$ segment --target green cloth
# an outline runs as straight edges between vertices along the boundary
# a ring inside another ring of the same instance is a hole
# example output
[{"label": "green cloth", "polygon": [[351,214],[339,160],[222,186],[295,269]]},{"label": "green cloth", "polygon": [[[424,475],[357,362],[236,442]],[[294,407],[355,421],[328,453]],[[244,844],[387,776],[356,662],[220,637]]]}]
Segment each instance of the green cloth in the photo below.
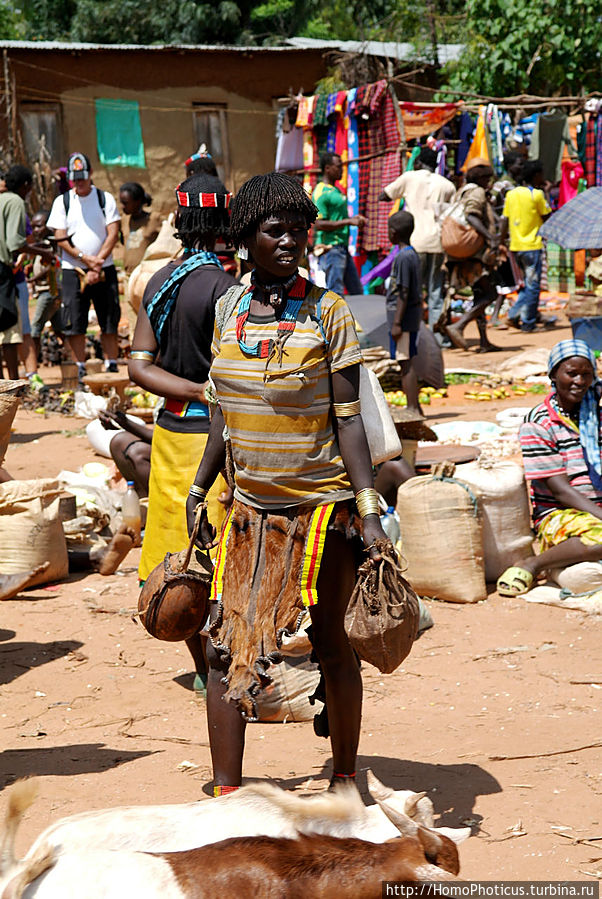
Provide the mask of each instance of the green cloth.
[{"label": "green cloth", "polygon": [[137,101],[114,99],[97,99],[95,103],[96,113],[97,148],[101,164],[108,165],[146,168],[139,111],[139,105]]},{"label": "green cloth", "polygon": [[13,253],[17,252],[26,243],[26,215],[25,204],[21,197],[14,193],[6,191],[0,194],[0,262],[12,267],[13,261]]},{"label": "green cloth", "polygon": [[327,221],[340,221],[349,218],[347,200],[335,186],[320,181],[315,187],[312,198],[314,203],[318,209],[319,215],[316,225],[316,243],[328,246],[337,246],[342,245],[347,246],[350,228],[346,225],[336,230],[327,232],[319,230],[319,219],[321,218]]}]

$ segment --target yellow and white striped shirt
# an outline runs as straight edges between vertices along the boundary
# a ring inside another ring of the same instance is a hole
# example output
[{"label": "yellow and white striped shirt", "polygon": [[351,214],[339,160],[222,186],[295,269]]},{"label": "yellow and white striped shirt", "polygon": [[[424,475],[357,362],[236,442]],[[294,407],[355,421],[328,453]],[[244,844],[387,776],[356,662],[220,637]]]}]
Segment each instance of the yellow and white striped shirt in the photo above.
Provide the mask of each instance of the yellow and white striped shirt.
[{"label": "yellow and white striped shirt", "polygon": [[[237,305],[220,334],[216,318],[212,350],[214,358],[210,372],[230,436],[235,467],[235,497],[256,508],[275,509],[298,505],[316,505],[351,498],[353,493],[332,428],[330,373],[361,362],[362,358],[352,315],[345,301],[339,296],[306,282],[306,295],[298,315],[294,332],[286,339],[282,361],[275,354],[268,360],[245,354],[240,348],[236,333]],[[277,321],[274,315],[260,318],[249,315],[245,325],[246,341],[250,345],[262,340],[276,337]],[[317,306],[320,296],[322,325],[327,345],[317,318]]]}]

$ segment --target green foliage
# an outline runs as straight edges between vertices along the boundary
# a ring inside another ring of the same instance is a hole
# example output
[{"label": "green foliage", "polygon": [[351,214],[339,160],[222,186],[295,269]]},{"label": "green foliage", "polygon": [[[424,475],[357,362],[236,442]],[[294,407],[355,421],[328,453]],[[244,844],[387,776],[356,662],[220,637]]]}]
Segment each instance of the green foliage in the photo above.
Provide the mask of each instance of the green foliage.
[{"label": "green foliage", "polygon": [[447,88],[473,91],[494,96],[506,96],[524,92],[547,95],[598,90],[600,86],[602,23],[599,0],[145,0],[22,0],[19,9],[9,0],[0,0],[0,37],[6,39],[75,40],[105,43],[176,43],[275,44],[293,35],[335,40],[381,40],[413,43],[415,57],[439,63],[438,47],[444,43],[462,43],[467,47],[460,60],[443,67],[442,80]]},{"label": "green foliage", "polygon": [[23,14],[26,21],[25,36],[27,40],[59,40],[68,38],[71,25],[71,20],[77,8],[77,0],[22,0]]},{"label": "green foliage", "polygon": [[490,96],[509,96],[525,92],[547,96],[561,93],[576,94],[600,89],[602,33],[602,19],[598,0],[477,0],[467,0],[466,51],[459,62],[448,66],[446,72],[448,86],[458,89],[470,89]]},{"label": "green foliage", "polygon": [[0,0],[0,40],[12,40],[23,39],[26,32],[27,24],[21,10],[17,8],[8,0]]}]

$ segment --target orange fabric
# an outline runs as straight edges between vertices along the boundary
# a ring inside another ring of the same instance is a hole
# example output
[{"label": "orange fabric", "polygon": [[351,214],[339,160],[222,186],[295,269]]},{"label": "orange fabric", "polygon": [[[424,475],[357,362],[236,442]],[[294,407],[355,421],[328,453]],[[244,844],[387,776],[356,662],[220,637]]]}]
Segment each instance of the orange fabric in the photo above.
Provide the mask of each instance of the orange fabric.
[{"label": "orange fabric", "polygon": [[479,158],[486,160],[490,159],[486,136],[485,121],[485,106],[480,106],[479,111],[475,134],[464,163],[461,170],[466,172],[468,164],[472,159]]}]

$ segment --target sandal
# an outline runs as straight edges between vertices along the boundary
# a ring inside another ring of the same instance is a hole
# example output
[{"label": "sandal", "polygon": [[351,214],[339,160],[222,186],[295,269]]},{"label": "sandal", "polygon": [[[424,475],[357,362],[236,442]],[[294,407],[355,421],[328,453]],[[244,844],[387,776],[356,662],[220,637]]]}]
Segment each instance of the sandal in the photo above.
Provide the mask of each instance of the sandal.
[{"label": "sandal", "polygon": [[512,597],[522,595],[530,590],[534,580],[533,574],[527,570],[516,566],[512,566],[505,570],[501,576],[497,579],[497,591],[500,596]]}]

